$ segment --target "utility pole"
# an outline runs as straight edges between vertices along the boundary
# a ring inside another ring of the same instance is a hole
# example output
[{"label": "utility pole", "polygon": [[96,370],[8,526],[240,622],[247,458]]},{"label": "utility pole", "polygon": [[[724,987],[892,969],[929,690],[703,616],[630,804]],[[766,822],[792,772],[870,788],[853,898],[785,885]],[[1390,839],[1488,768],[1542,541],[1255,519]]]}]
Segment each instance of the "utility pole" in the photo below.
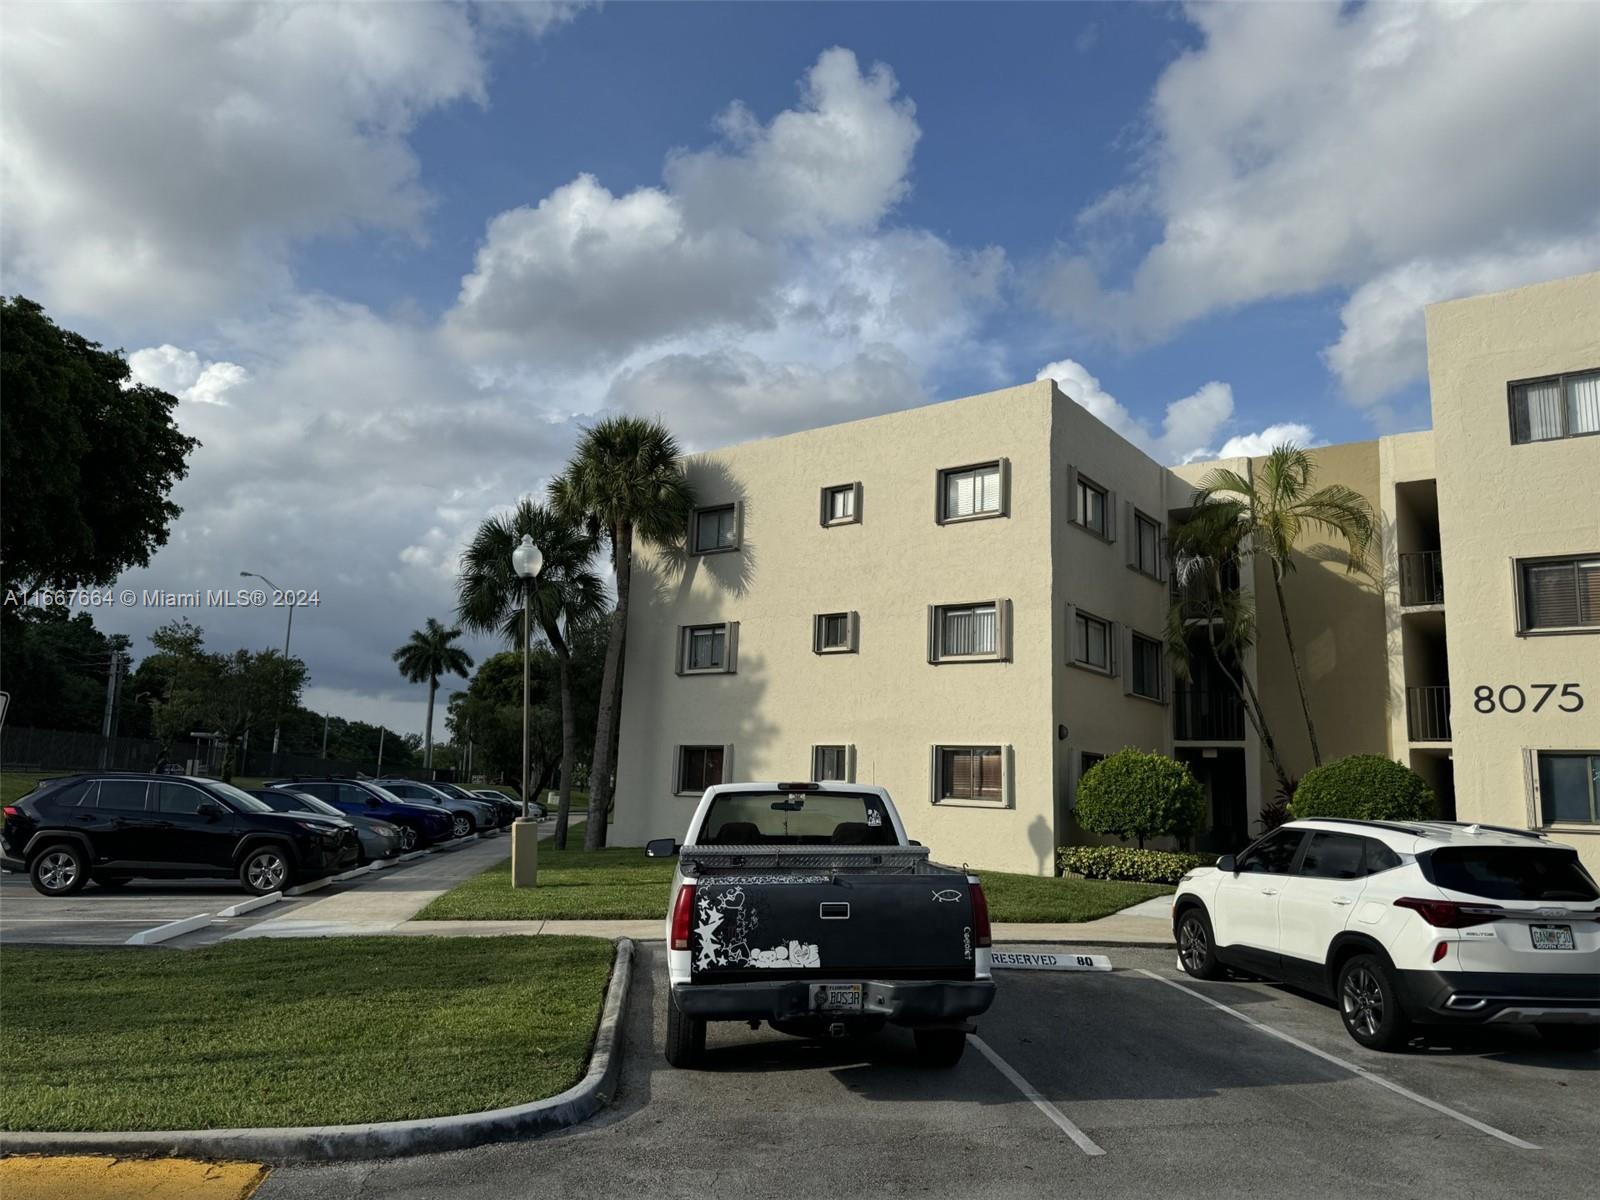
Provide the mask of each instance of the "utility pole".
[{"label": "utility pole", "polygon": [[121,650],[114,648],[111,652],[110,667],[107,680],[105,703],[102,726],[102,745],[99,767],[102,771],[108,769],[116,691],[120,673]]},{"label": "utility pole", "polygon": [[321,748],[321,757],[326,760],[327,754],[327,747],[330,715],[325,713],[324,730]]},{"label": "utility pole", "polygon": [[382,778],[382,766],[384,743],[386,732],[385,728],[380,725],[380,739],[378,751],[376,777]]}]

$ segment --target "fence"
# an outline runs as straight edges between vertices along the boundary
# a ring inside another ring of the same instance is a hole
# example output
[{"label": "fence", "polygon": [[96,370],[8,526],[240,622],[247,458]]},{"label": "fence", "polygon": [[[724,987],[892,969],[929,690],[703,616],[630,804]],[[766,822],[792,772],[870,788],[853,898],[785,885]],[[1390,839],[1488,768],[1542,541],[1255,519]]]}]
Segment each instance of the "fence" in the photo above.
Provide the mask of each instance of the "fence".
[{"label": "fence", "polygon": [[1173,693],[1174,737],[1179,741],[1243,740],[1245,734],[1245,714],[1238,694],[1230,690],[1177,688]]},{"label": "fence", "polygon": [[1411,741],[1451,741],[1449,687],[1441,685],[1406,687],[1407,702],[1408,734]]},{"label": "fence", "polygon": [[1424,551],[1399,554],[1401,604],[1404,606],[1438,605],[1444,603],[1444,588],[1441,551]]}]

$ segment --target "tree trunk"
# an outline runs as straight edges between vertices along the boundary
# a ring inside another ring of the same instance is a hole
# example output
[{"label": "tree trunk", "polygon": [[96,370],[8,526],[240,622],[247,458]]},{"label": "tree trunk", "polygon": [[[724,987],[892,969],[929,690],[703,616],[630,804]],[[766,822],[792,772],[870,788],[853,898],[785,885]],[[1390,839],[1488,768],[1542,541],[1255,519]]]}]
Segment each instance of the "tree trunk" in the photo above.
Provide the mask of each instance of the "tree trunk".
[{"label": "tree trunk", "polygon": [[620,706],[620,677],[628,610],[631,575],[631,525],[622,521],[612,532],[614,566],[616,577],[617,603],[612,615],[603,674],[591,771],[589,803],[585,831],[585,850],[595,850],[605,845],[606,817],[611,801],[615,732]]},{"label": "tree trunk", "polygon": [[435,697],[437,686],[437,677],[431,677],[430,681],[427,712],[425,731],[425,752],[424,767],[428,769],[432,768],[432,729]]},{"label": "tree trunk", "polygon": [[1274,561],[1272,565],[1272,577],[1289,654],[1305,719],[1314,767],[1322,764],[1320,752],[1305,684],[1291,625],[1278,564]]}]

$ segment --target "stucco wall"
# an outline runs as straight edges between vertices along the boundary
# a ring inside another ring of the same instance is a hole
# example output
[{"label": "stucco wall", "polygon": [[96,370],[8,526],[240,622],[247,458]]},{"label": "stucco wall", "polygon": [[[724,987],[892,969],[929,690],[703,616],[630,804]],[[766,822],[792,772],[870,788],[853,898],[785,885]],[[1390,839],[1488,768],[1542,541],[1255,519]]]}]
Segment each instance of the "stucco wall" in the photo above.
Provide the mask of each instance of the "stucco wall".
[{"label": "stucco wall", "polygon": [[[1507,383],[1561,372],[1600,368],[1600,273],[1432,306],[1425,313],[1437,459],[1458,817],[1519,826],[1536,823],[1524,777],[1523,749],[1600,750],[1600,637],[1592,633],[1518,636],[1511,562],[1518,557],[1600,553],[1600,435],[1513,446],[1509,432]],[[1475,711],[1474,688],[1551,682],[1578,684],[1586,701],[1580,713],[1564,713],[1553,703],[1534,714],[1531,702],[1519,713]],[[1558,834],[1578,847],[1591,868],[1600,869],[1600,827],[1570,827]]]}]

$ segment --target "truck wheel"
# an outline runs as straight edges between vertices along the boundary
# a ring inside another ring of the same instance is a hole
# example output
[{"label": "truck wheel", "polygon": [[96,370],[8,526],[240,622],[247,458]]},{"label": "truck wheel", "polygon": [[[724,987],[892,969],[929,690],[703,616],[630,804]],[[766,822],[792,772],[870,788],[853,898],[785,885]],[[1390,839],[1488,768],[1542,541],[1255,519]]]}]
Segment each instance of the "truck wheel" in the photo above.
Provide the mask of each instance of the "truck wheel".
[{"label": "truck wheel", "polygon": [[1572,1051],[1591,1051],[1600,1050],[1600,1025],[1548,1024],[1534,1026],[1546,1044],[1553,1049]]},{"label": "truck wheel", "polygon": [[938,1029],[920,1029],[913,1031],[917,1053],[923,1066],[935,1068],[952,1068],[960,1061],[966,1046],[967,1034],[962,1030]]},{"label": "truck wheel", "polygon": [[667,1008],[667,1020],[665,1056],[669,1064],[677,1068],[691,1069],[699,1065],[705,1049],[707,1021],[703,1018],[693,1017],[683,1013],[669,989]]}]

